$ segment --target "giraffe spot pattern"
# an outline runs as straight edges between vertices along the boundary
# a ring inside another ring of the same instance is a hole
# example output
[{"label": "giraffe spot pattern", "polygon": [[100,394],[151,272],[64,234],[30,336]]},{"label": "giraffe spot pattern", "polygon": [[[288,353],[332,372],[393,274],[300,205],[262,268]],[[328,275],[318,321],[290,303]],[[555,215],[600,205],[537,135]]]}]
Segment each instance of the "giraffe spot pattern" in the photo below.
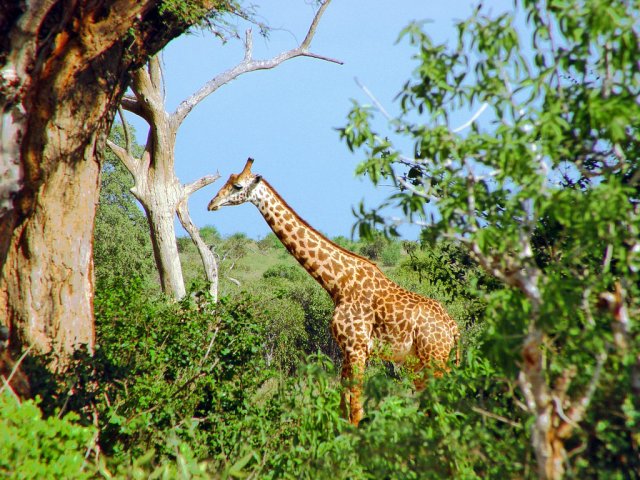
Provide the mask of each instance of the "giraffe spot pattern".
[{"label": "giraffe spot pattern", "polygon": [[[331,332],[343,353],[342,378],[355,380],[344,393],[341,404],[350,410],[349,416],[352,423],[357,425],[363,414],[360,399],[362,375],[368,356],[377,351],[395,361],[411,361],[414,369],[420,372],[427,371],[432,364],[446,371],[450,351],[454,348],[458,338],[458,326],[439,303],[403,289],[388,279],[372,262],[346,251],[325,238],[303,221],[281,198],[266,181],[262,180],[248,193],[243,192],[244,198],[226,204],[236,204],[249,200],[257,206],[272,229],[289,251],[325,289],[331,296],[336,306],[330,328]],[[232,176],[218,194],[232,190],[229,182],[251,184],[253,178],[249,161],[241,174]],[[416,389],[425,386],[423,379],[416,382]]]}]

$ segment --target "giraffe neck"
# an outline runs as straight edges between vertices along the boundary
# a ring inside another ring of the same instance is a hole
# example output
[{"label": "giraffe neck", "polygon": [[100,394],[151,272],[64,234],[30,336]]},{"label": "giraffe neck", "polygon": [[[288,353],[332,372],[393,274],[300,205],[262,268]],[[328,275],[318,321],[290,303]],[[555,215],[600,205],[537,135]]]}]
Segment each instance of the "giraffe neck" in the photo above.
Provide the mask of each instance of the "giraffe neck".
[{"label": "giraffe neck", "polygon": [[293,210],[265,180],[261,180],[250,195],[249,199],[259,210],[273,231],[292,255],[331,296],[335,300],[346,287],[350,277],[354,274],[361,262],[370,263],[370,262],[340,247],[322,235],[310,226]]}]

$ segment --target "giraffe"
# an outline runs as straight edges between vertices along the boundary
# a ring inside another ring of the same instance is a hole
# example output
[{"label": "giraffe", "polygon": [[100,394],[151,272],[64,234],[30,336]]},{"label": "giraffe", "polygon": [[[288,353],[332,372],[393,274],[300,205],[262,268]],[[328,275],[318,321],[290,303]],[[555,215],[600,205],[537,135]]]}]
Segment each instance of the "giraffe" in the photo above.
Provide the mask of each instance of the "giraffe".
[{"label": "giraffe", "polygon": [[404,289],[387,278],[374,263],[335,244],[310,226],[290,207],[266,180],[250,171],[254,160],[249,158],[241,173],[232,175],[208,205],[208,211],[215,211],[221,207],[251,202],[257,207],[275,234],[288,250],[307,271],[330,295],[335,306],[330,329],[344,356],[341,375],[344,385],[341,401],[342,414],[356,427],[364,415],[360,398],[366,361],[374,350],[384,359],[400,363],[411,359],[411,367],[416,373],[415,382],[417,390],[424,388],[425,373],[431,371],[433,375],[439,376],[446,371],[450,353],[457,343],[459,335],[458,327],[440,303]]}]

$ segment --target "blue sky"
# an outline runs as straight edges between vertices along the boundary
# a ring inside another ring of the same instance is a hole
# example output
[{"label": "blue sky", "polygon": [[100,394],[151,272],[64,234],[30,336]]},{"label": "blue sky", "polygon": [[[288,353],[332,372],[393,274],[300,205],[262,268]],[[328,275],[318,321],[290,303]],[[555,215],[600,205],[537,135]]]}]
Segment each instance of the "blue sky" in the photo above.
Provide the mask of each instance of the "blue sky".
[{"label": "blue sky", "polygon": [[[354,170],[361,156],[350,153],[335,129],[345,125],[352,98],[364,104],[371,102],[354,81],[355,76],[369,88],[391,113],[397,111],[393,100],[415,67],[409,42],[396,43],[400,31],[411,21],[429,19],[426,29],[438,41],[456,40],[454,21],[466,18],[477,2],[457,0],[441,1],[390,1],[375,0],[364,2],[334,0],[323,16],[312,44],[312,52],[340,59],[344,66],[311,58],[295,58],[272,70],[249,73],[220,88],[194,109],[179,130],[176,148],[176,172],[183,184],[219,170],[222,179],[192,195],[189,206],[192,217],[198,226],[213,225],[224,235],[243,232],[254,238],[264,237],[271,230],[251,203],[208,213],[205,207],[230,174],[241,170],[247,157],[255,158],[253,171],[262,174],[300,215],[316,228],[330,236],[350,235],[354,220],[352,209],[363,199],[368,206],[375,206],[392,191],[389,187],[374,187],[365,179],[355,177]],[[242,61],[244,44],[233,40],[224,45],[209,33],[195,33],[175,39],[163,52],[168,110],[172,109],[212,77]],[[315,12],[314,3],[307,0],[259,2],[257,13],[261,20],[274,28],[267,40],[254,33],[254,58],[268,58],[295,47],[304,37]],[[512,0],[490,1],[493,13],[512,7]],[[406,238],[417,238],[418,228],[408,226],[400,230]],[[146,126],[134,121],[140,144],[146,137]],[[239,24],[241,33],[246,25]]]}]

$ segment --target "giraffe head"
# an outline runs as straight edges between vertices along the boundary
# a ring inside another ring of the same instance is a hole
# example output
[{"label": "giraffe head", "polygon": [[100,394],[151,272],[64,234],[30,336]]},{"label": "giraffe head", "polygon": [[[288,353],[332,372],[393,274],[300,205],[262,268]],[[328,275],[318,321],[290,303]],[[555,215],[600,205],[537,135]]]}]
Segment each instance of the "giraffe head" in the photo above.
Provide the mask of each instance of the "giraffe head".
[{"label": "giraffe head", "polygon": [[251,173],[251,167],[253,163],[253,159],[249,158],[242,172],[238,174],[232,174],[224,185],[208,205],[208,210],[213,211],[218,209],[223,206],[234,205],[238,205],[246,202],[250,200],[250,196],[254,188],[257,186],[261,179],[261,175],[255,175]]}]

